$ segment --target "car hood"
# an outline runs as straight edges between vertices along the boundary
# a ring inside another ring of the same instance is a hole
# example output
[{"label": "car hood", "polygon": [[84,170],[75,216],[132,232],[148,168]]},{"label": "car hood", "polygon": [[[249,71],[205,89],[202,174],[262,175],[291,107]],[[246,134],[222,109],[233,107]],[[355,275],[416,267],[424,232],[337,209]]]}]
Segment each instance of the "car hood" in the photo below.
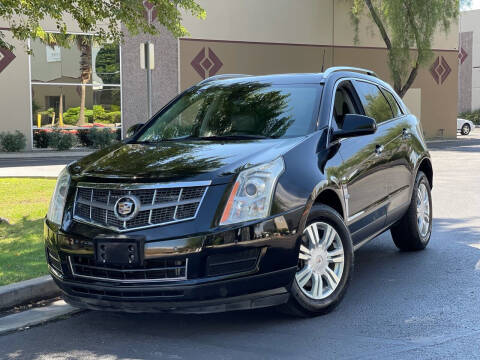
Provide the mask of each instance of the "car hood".
[{"label": "car hood", "polygon": [[178,181],[200,181],[211,180],[213,185],[232,181],[237,172],[244,168],[270,161],[284,154],[304,139],[304,138],[272,139],[229,141],[166,141],[155,145],[149,144],[121,143],[93,153],[71,165],[69,170],[77,181],[89,181],[96,180],[106,181],[106,179],[133,182],[148,182],[159,181],[163,182]]}]

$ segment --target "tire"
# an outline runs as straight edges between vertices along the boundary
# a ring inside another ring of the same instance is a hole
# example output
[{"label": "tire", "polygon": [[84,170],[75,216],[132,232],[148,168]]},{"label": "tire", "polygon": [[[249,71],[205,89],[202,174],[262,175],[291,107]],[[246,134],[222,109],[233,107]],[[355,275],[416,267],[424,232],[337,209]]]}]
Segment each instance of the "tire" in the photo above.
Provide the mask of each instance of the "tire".
[{"label": "tire", "polygon": [[466,136],[467,135],[471,132],[471,128],[469,124],[464,124],[461,129],[461,134]]},{"label": "tire", "polygon": [[[432,201],[430,184],[426,176],[423,172],[419,171],[416,178],[410,205],[406,213],[398,223],[391,228],[391,234],[396,247],[403,251],[416,251],[425,249],[429,242],[431,236],[432,226]],[[422,223],[424,225],[421,226],[417,217],[417,211],[422,211],[424,218],[428,218],[428,224]],[[423,193],[419,195],[419,191],[422,191],[423,188],[428,196],[427,202],[422,195]],[[418,207],[419,196],[422,197],[422,207]],[[426,215],[424,210],[428,202],[428,216]]]},{"label": "tire", "polygon": [[[333,208],[323,205],[314,205],[311,210],[306,223],[306,227],[301,239],[299,254],[299,268],[291,286],[289,302],[283,307],[284,311],[297,316],[310,317],[325,314],[332,311],[341,301],[344,296],[352,277],[354,258],[353,247],[349,231],[340,215]],[[299,285],[299,279],[301,272],[306,270],[307,264],[311,269],[310,284]],[[312,245],[310,239],[316,226],[318,233],[318,247]],[[322,246],[324,239],[330,244],[325,250]],[[308,256],[305,248],[310,245]],[[307,294],[309,285],[311,294]],[[322,286],[314,286],[314,282]],[[343,250],[343,258],[340,256]],[[309,255],[311,260],[306,259]],[[333,233],[330,229],[336,230]],[[330,243],[327,239],[332,239]]]}]

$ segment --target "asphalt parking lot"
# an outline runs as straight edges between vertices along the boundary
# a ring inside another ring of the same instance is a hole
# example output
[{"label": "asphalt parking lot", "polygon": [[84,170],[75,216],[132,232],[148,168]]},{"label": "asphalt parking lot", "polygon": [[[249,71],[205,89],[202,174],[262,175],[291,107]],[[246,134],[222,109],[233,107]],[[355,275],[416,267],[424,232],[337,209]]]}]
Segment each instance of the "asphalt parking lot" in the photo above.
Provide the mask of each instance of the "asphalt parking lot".
[{"label": "asphalt parking lot", "polygon": [[311,319],[297,319],[269,310],[254,311],[195,316],[189,315],[138,315],[86,311],[69,318],[0,337],[0,358],[11,359],[277,359],[429,359],[449,358],[460,359],[480,358],[480,128],[473,135],[455,142],[434,143],[430,145],[434,166],[433,206],[434,210],[433,236],[427,250],[415,253],[400,253],[394,246],[389,233],[383,234],[357,252],[353,282],[343,302],[337,310],[328,315]]}]

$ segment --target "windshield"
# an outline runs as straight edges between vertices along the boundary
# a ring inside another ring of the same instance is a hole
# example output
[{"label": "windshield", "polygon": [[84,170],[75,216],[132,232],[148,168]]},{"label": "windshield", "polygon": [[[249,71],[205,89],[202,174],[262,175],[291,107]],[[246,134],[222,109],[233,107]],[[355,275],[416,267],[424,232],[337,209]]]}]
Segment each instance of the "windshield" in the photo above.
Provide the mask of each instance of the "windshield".
[{"label": "windshield", "polygon": [[136,142],[156,142],[164,140],[176,140],[196,138],[202,139],[227,138],[275,138],[304,136],[313,130],[315,122],[314,118],[317,112],[322,87],[316,84],[294,85],[274,85],[256,82],[223,82],[210,83],[194,87],[186,92],[171,105],[151,120],[137,138]]}]

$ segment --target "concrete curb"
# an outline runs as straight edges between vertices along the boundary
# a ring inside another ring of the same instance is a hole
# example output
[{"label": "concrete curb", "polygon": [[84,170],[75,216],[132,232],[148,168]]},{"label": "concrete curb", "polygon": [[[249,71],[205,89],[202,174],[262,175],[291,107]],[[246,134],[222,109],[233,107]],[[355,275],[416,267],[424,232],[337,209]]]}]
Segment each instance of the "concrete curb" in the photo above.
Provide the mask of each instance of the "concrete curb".
[{"label": "concrete curb", "polygon": [[0,310],[9,308],[27,303],[36,300],[52,298],[60,295],[60,291],[49,274],[41,277],[7,285],[0,287]]},{"label": "concrete curb", "polygon": [[59,177],[55,176],[29,176],[25,175],[11,176],[6,176],[0,175],[0,178],[21,178],[38,179],[56,179]]},{"label": "concrete curb", "polygon": [[428,140],[426,141],[427,145],[430,144],[440,143],[445,142],[453,142],[464,141],[461,139],[440,139],[436,140]]},{"label": "concrete curb", "polygon": [[26,311],[10,315],[0,318],[0,335],[27,328],[31,326],[38,325],[58,318],[64,316],[73,314],[82,311],[81,309],[75,308],[61,300],[53,302],[50,306],[35,308]]},{"label": "concrete curb", "polygon": [[90,151],[82,151],[74,152],[76,151],[64,152],[48,151],[42,152],[44,151],[36,152],[18,152],[12,153],[0,152],[0,159],[21,159],[44,158],[53,158],[72,157],[76,157],[80,158],[88,155],[94,152],[94,150]]}]

